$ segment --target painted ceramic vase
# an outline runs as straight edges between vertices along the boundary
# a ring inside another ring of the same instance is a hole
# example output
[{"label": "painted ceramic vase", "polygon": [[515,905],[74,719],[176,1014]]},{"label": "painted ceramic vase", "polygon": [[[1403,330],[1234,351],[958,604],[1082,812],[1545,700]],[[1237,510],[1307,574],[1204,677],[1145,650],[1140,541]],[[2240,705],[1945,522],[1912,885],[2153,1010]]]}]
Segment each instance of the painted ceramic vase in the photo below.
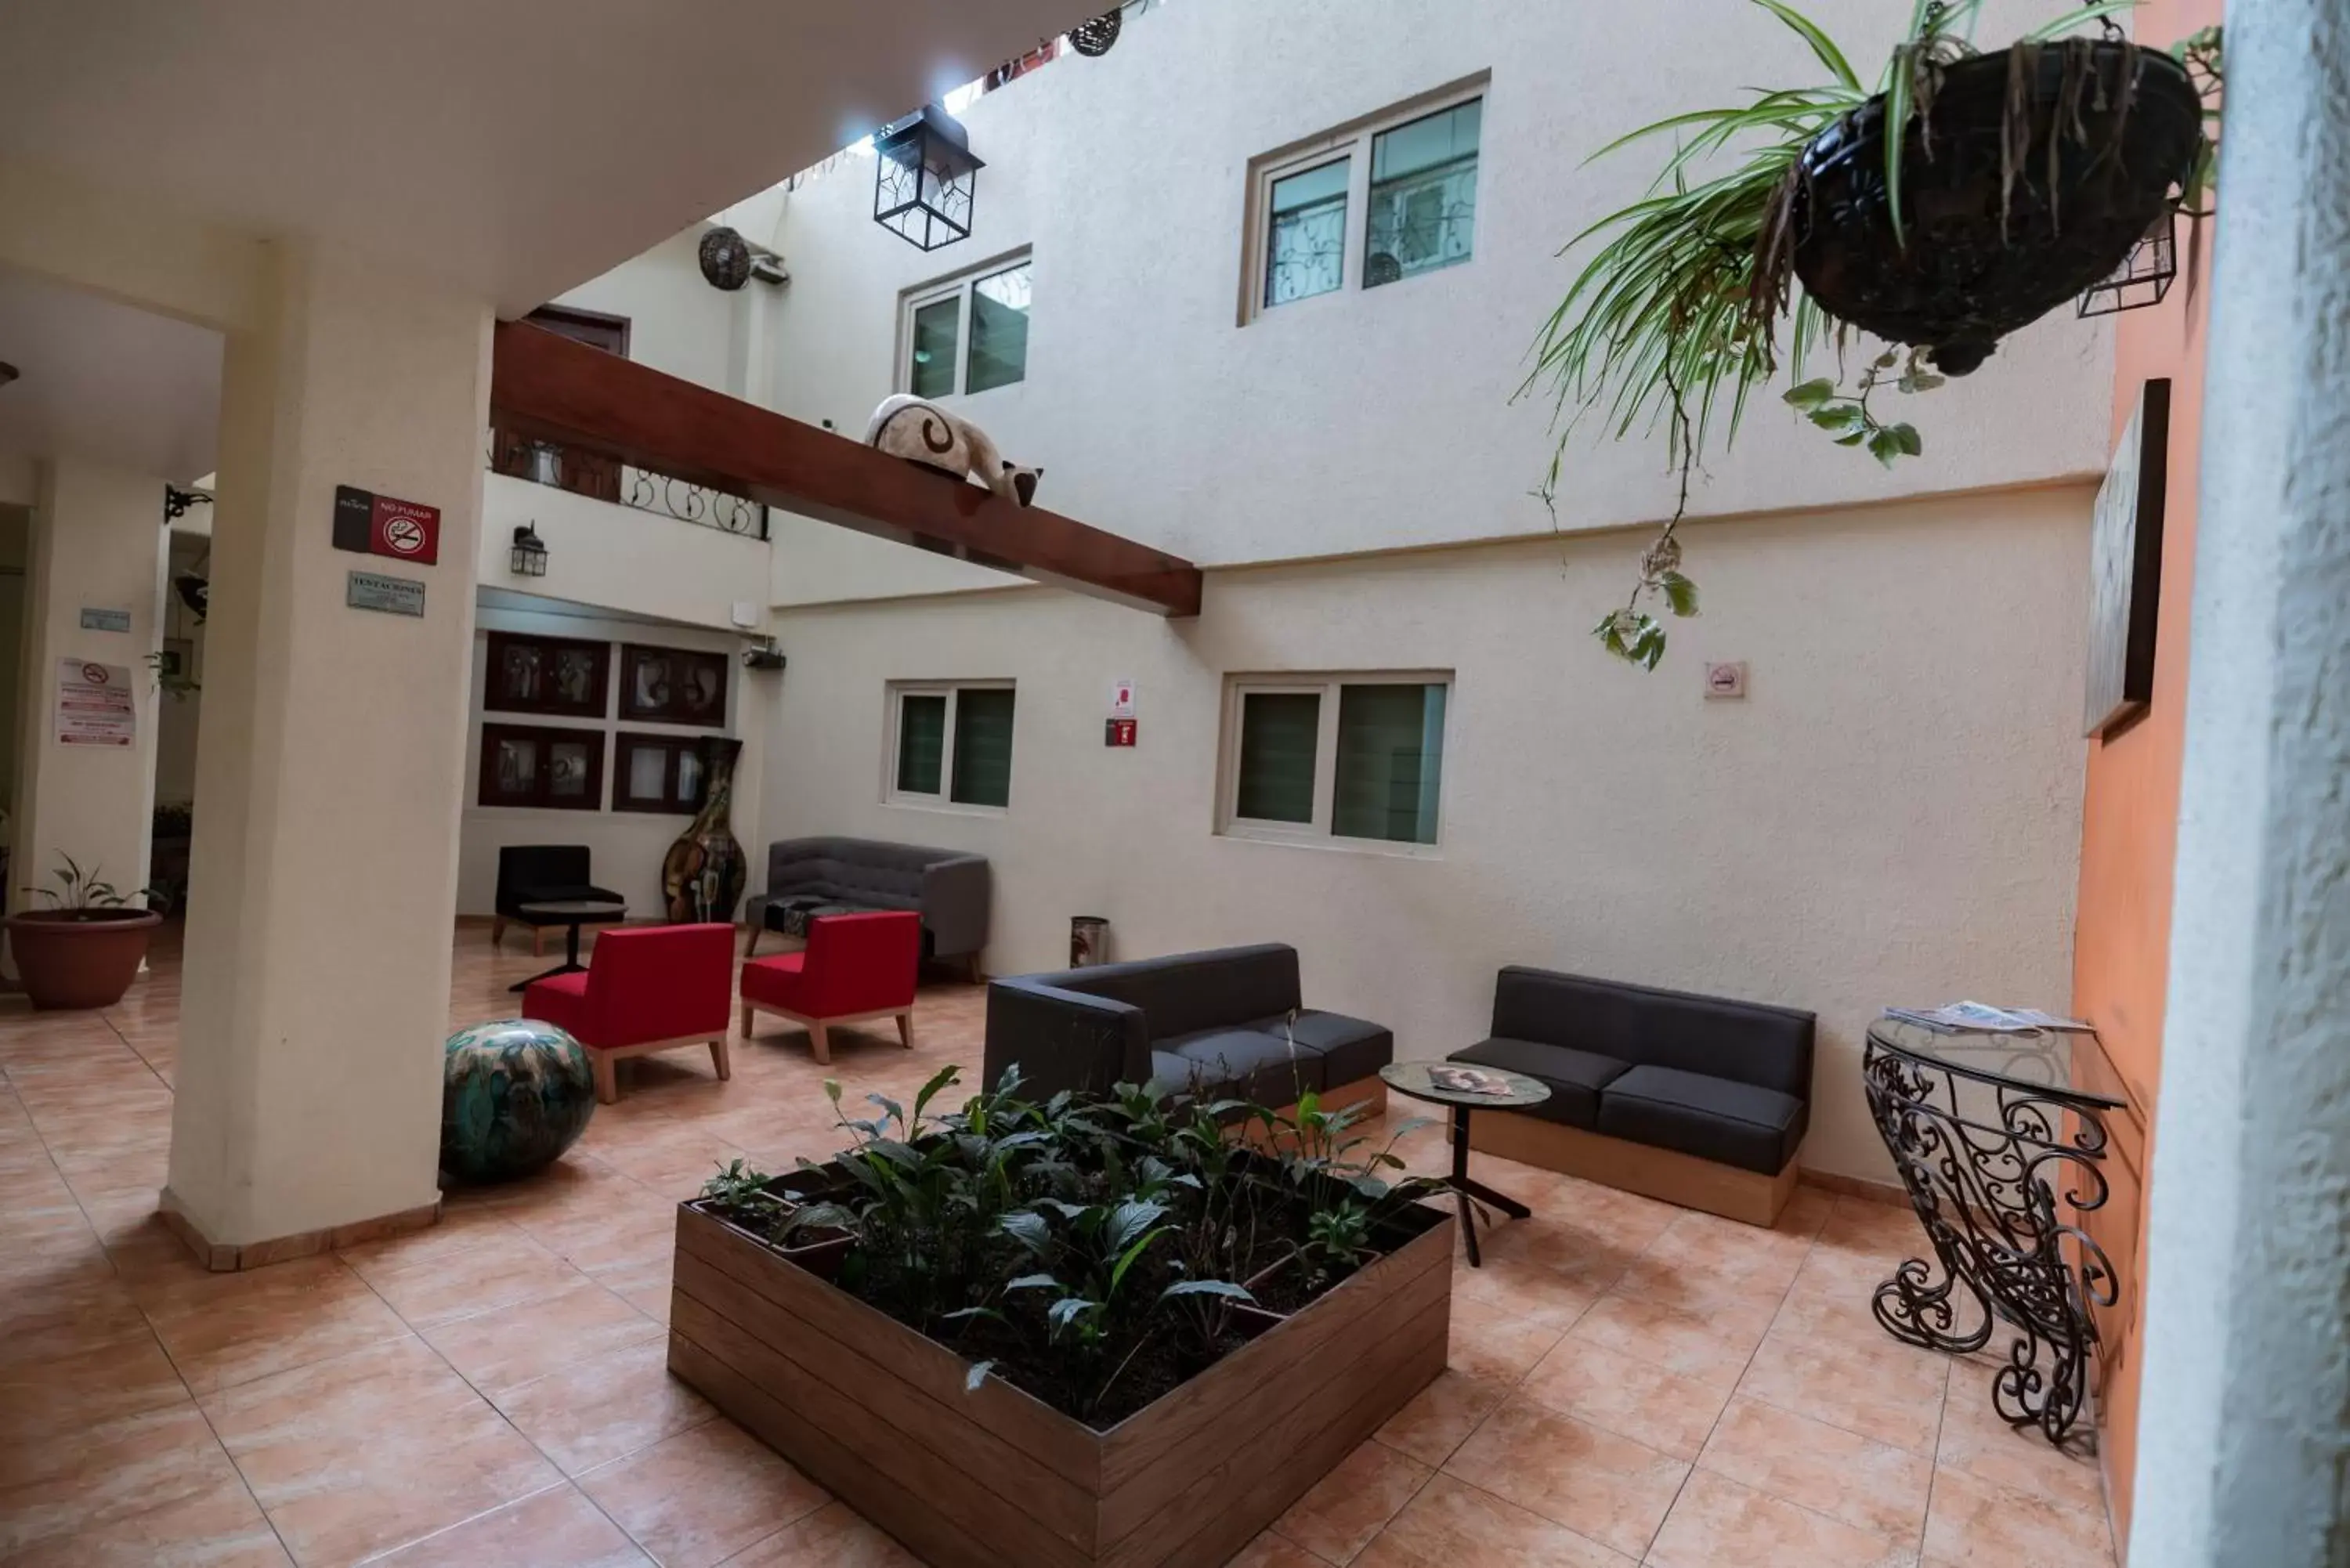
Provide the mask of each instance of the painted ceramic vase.
[{"label": "painted ceramic vase", "polygon": [[747,880],[747,857],[730,827],[732,780],[742,742],[721,737],[707,737],[699,742],[706,794],[701,812],[663,858],[663,883],[668,918],[672,923],[731,922]]},{"label": "painted ceramic vase", "polygon": [[597,1106],[592,1065],[586,1049],[559,1027],[536,1020],[506,1019],[473,1025],[450,1037],[445,1044],[443,1107],[440,1162],[445,1177],[465,1185],[509,1180],[536,1172],[556,1159],[585,1130]]}]

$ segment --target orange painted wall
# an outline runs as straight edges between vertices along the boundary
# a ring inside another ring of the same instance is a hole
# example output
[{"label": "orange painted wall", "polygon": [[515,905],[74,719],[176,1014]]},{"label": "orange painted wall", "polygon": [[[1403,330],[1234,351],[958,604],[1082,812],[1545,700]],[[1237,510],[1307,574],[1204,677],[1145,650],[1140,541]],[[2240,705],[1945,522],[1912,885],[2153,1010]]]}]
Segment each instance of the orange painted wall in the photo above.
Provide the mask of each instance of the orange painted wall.
[{"label": "orange painted wall", "polygon": [[[2074,1010],[2096,1026],[2105,1060],[2085,1063],[2082,1075],[2125,1094],[2130,1109],[2113,1117],[2112,1197],[2088,1226],[2121,1272],[2120,1300],[2102,1318],[2104,1376],[2100,1397],[2103,1456],[2118,1539],[2126,1542],[2135,1463],[2143,1314],[2146,1171],[2160,1071],[2187,677],[2210,235],[2206,223],[2194,279],[2188,278],[2187,228],[2181,223],[2181,275],[2162,305],[2117,316],[2114,421],[2116,440],[2145,379],[2167,376],[2172,382],[2166,515],[2154,691],[2148,711],[2127,729],[2089,747],[2075,941]],[[2162,47],[2220,20],[2224,0],[2147,0],[2134,15],[2133,33],[2149,46]]]}]

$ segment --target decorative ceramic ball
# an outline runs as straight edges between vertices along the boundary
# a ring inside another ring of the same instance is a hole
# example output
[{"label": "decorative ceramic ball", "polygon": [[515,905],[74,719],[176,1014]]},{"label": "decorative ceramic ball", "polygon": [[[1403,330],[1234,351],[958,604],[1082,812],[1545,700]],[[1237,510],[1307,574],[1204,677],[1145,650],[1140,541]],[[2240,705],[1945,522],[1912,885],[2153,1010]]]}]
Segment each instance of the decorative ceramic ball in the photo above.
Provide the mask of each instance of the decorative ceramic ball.
[{"label": "decorative ceramic ball", "polygon": [[593,1070],[587,1050],[563,1030],[540,1021],[508,1019],[475,1024],[450,1037],[445,1045],[443,1108],[440,1161],[442,1169],[458,1182],[479,1183],[514,1179],[538,1170],[557,1158],[584,1131],[596,1106]]}]

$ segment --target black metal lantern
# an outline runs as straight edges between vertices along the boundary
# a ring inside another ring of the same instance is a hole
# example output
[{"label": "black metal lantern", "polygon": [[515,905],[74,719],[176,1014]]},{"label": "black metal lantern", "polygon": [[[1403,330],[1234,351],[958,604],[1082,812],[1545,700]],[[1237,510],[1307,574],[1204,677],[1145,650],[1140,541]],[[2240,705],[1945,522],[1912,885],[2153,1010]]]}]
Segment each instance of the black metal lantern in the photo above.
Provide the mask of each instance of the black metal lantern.
[{"label": "black metal lantern", "polygon": [[2177,274],[2174,213],[2167,209],[2111,275],[2088,288],[2080,297],[2078,314],[2082,318],[2160,305]]},{"label": "black metal lantern", "polygon": [[509,569],[514,575],[541,578],[546,575],[548,552],[545,544],[536,533],[535,524],[525,524],[514,528]]},{"label": "black metal lantern", "polygon": [[976,172],[984,163],[969,151],[965,129],[937,104],[892,123],[875,139],[877,171],[875,220],[925,252],[967,238],[972,229]]}]

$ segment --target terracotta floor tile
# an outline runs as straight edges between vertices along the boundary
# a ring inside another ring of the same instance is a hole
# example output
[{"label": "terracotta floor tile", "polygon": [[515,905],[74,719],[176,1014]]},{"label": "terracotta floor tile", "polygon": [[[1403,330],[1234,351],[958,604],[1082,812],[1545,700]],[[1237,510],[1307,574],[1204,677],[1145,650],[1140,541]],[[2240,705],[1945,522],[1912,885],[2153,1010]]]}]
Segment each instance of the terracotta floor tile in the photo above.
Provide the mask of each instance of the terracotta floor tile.
[{"label": "terracotta floor tile", "polygon": [[0,1443],[30,1438],[187,1402],[190,1391],[144,1321],[116,1333],[77,1332],[73,1327],[39,1335],[46,1346],[39,1355],[12,1355],[0,1362]]},{"label": "terracotta floor tile", "polygon": [[579,1282],[582,1275],[514,1226],[494,1218],[488,1223],[468,1223],[458,1232],[459,1243],[442,1251],[402,1250],[403,1238],[343,1252],[343,1260],[411,1326],[419,1330],[482,1314],[512,1309],[552,1296]]},{"label": "terracotta floor tile", "polygon": [[[920,1560],[843,1502],[830,1502],[725,1561],[724,1568],[924,1568]],[[1272,1556],[1254,1561],[1254,1568],[1322,1568],[1320,1563],[1282,1543],[1295,1560]],[[1231,1568],[1247,1568],[1253,1561],[1244,1551]],[[1278,1540],[1268,1533],[1259,1540]]]},{"label": "terracotta floor tile", "polygon": [[1440,1475],[1355,1559],[1355,1568],[1630,1568],[1637,1559],[1620,1554],[1558,1523],[1449,1476]]},{"label": "terracotta floor tile", "polygon": [[586,1357],[563,1369],[503,1391],[494,1397],[498,1410],[568,1475],[575,1478],[710,1419],[716,1413],[705,1401],[668,1372],[666,1335]]},{"label": "terracotta floor tile", "polygon": [[1610,1295],[1596,1304],[1569,1332],[1569,1338],[1651,1364],[1684,1377],[1721,1387],[1726,1394],[1738,1381],[1766,1330],[1769,1315],[1722,1311],[1699,1312],[1654,1303],[1637,1297]]},{"label": "terracotta floor tile", "polygon": [[751,1435],[721,1417],[704,1424],[580,1478],[580,1488],[667,1568],[712,1568],[830,1501],[827,1492]]},{"label": "terracotta floor tile", "polygon": [[1282,1536],[1333,1563],[1345,1564],[1406,1505],[1433,1473],[1432,1468],[1373,1439],[1365,1441],[1278,1518],[1273,1527]]},{"label": "terracotta floor tile", "polygon": [[1645,1551],[1690,1469],[1686,1463],[1628,1439],[1559,1415],[1528,1400],[1514,1398],[1492,1416],[1448,1461],[1443,1471],[1631,1556]]},{"label": "terracotta floor tile", "polygon": [[1866,1350],[1792,1336],[1773,1327],[1738,1386],[1738,1393],[1919,1455],[1933,1454],[1940,1423],[1942,1397],[1951,1366],[1949,1358],[1887,1342]]},{"label": "terracotta floor tile", "polygon": [[1451,1306],[1449,1366],[1478,1377],[1517,1380],[1542,1358],[1566,1331],[1556,1324],[1513,1316],[1471,1298],[1457,1298]]},{"label": "terracotta floor tile", "polygon": [[1430,1466],[1440,1466],[1512,1392],[1513,1382],[1505,1377],[1488,1377],[1448,1368],[1378,1429],[1378,1437],[1382,1442]]},{"label": "terracotta floor tile", "polygon": [[261,1511],[194,1403],[184,1398],[175,1405],[0,1448],[0,1561],[78,1568],[120,1564],[138,1568],[168,1562],[281,1564],[287,1561]]},{"label": "terracotta floor tile", "polygon": [[566,1288],[521,1308],[492,1311],[423,1330],[424,1339],[474,1386],[494,1397],[615,1350],[662,1337],[662,1326],[594,1281],[576,1277]]},{"label": "terracotta floor tile", "polygon": [[1700,1468],[1854,1526],[1915,1546],[1922,1535],[1933,1465],[1924,1457],[1752,1400],[1733,1399],[1698,1460]]},{"label": "terracotta floor tile", "polygon": [[1925,1560],[1948,1568],[2110,1568],[2115,1551],[2104,1508],[2064,1507],[2042,1496],[1980,1480],[1964,1471],[1938,1467],[1925,1535]]},{"label": "terracotta floor tile", "polygon": [[[1224,1568],[1331,1568],[1326,1560],[1268,1530],[1257,1536],[1226,1564]],[[731,1562],[725,1568],[736,1568]],[[816,1568],[811,1561],[807,1568]]]},{"label": "terracotta floor tile", "polygon": [[1911,1568],[1918,1559],[1913,1544],[1855,1528],[1700,1469],[1684,1487],[1646,1561],[1653,1568]]},{"label": "terracotta floor tile", "polygon": [[409,1336],[205,1395],[203,1407],[283,1539],[304,1564],[349,1562],[411,1542],[559,1482],[556,1470],[421,1342]]},{"label": "terracotta floor tile", "polygon": [[1997,1414],[1990,1390],[1982,1380],[1963,1367],[1954,1371],[1944,1410],[1936,1462],[1943,1469],[1962,1470],[1978,1480],[2039,1496],[2062,1508],[2096,1511],[2105,1507],[2103,1481],[2093,1439],[2079,1438],[2061,1448],[2053,1445],[2033,1428],[2013,1428]]},{"label": "terracotta floor tile", "polygon": [[1570,1335],[1555,1347],[1529,1374],[1522,1386],[1522,1393],[1550,1409],[1627,1438],[1680,1459],[1695,1460],[1731,1396],[1719,1381],[1681,1376],[1652,1362],[1638,1359]]},{"label": "terracotta floor tile", "polygon": [[1565,1331],[1604,1293],[1596,1284],[1535,1265],[1495,1258],[1487,1253],[1482,1267],[1471,1268],[1461,1259],[1454,1271],[1454,1303],[1474,1303],[1509,1316]]},{"label": "terracotta floor tile", "polygon": [[313,1256],[248,1272],[178,1276],[153,1294],[133,1286],[161,1341],[192,1389],[199,1395],[408,1335],[406,1325],[361,1280],[333,1256]]},{"label": "terracotta floor tile", "polygon": [[651,1568],[651,1562],[610,1519],[567,1482],[473,1518],[371,1561],[369,1568],[544,1568],[556,1563],[567,1568]]}]

